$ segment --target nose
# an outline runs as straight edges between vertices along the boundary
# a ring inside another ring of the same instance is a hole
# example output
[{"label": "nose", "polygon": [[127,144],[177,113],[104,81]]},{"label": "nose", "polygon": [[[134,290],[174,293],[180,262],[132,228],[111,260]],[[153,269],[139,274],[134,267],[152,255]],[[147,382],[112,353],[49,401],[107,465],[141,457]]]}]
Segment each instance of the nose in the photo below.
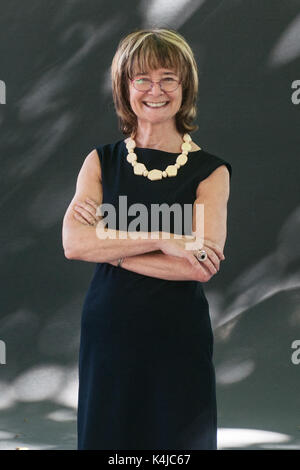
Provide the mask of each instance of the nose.
[{"label": "nose", "polygon": [[152,86],[151,90],[150,90],[147,92],[154,96],[159,96],[164,93],[161,89],[159,83],[153,83]]}]

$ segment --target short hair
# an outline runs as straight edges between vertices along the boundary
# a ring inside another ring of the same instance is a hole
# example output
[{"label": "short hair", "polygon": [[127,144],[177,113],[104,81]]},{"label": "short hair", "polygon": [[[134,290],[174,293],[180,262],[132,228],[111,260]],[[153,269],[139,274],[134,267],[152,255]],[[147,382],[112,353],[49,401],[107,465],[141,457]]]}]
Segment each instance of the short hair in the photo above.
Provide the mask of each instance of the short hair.
[{"label": "short hair", "polygon": [[125,135],[131,134],[135,135],[137,130],[137,118],[130,105],[128,81],[132,79],[138,70],[145,72],[162,67],[175,69],[180,78],[182,86],[182,104],[175,117],[176,127],[179,133],[186,133],[195,131],[200,127],[193,123],[197,113],[198,77],[197,65],[191,48],[182,35],[172,29],[153,28],[136,30],[130,33],[120,41],[116,52],[112,60],[111,69],[112,91],[115,109],[118,117],[119,129]]}]

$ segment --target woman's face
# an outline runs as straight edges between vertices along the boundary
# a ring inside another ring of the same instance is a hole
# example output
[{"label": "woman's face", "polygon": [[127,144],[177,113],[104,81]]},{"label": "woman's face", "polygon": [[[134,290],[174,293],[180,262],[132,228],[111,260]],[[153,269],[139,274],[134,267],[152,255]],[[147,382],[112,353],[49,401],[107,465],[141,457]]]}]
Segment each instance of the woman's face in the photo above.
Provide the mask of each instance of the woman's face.
[{"label": "woman's face", "polygon": [[[130,103],[133,111],[140,120],[156,123],[163,122],[170,119],[174,119],[181,106],[182,98],[182,84],[180,84],[176,90],[171,92],[166,92],[160,89],[159,83],[155,83],[149,91],[143,92],[136,90],[131,82],[129,80]],[[135,74],[134,78],[147,78],[153,81],[157,82],[163,78],[171,77],[179,81],[179,77],[173,69],[160,68],[160,69],[150,71],[146,74]],[[148,107],[146,103],[167,102],[166,106],[153,108]]]}]

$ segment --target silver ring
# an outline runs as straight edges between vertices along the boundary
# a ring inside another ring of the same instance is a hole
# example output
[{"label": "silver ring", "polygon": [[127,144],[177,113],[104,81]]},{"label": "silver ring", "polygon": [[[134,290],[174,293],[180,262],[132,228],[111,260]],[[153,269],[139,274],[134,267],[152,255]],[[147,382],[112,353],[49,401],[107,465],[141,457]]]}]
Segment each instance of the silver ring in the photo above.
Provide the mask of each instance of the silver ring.
[{"label": "silver ring", "polygon": [[207,259],[207,254],[205,250],[200,250],[200,248],[197,252],[196,257],[198,260],[199,261],[203,262],[204,261]]}]

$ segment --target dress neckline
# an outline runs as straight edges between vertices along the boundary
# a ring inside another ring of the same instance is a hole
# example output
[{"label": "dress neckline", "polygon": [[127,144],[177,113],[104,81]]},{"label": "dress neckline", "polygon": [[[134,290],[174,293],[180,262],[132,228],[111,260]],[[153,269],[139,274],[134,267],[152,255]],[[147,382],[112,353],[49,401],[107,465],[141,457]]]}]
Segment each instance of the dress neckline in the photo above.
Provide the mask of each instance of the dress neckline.
[{"label": "dress neckline", "polygon": [[[135,149],[142,150],[150,151],[159,152],[165,153],[171,155],[180,155],[180,153],[176,152],[172,152],[164,151],[159,149],[145,148],[139,147],[135,147]],[[203,149],[198,149],[200,150],[190,151],[188,155],[192,154],[190,153],[195,153],[203,151],[201,150]],[[122,139],[123,146],[124,146],[126,151],[127,151],[126,142],[125,144],[125,139]]]}]

